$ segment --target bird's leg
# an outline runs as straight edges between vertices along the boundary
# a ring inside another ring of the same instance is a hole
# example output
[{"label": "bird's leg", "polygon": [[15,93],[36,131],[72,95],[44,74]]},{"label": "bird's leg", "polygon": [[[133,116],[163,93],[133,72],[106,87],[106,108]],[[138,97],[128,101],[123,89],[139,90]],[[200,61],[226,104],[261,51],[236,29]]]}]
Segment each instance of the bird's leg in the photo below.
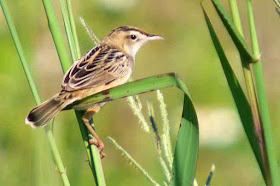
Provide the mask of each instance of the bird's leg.
[{"label": "bird's leg", "polygon": [[89,121],[95,113],[99,111],[100,109],[100,107],[95,107],[93,108],[89,108],[83,116],[82,118],[86,126],[93,136],[94,136],[95,140],[94,139],[90,139],[89,142],[90,144],[94,144],[99,150],[101,157],[102,158],[106,156],[107,155],[103,152],[104,146],[104,144],[99,137],[93,128],[90,124]]}]

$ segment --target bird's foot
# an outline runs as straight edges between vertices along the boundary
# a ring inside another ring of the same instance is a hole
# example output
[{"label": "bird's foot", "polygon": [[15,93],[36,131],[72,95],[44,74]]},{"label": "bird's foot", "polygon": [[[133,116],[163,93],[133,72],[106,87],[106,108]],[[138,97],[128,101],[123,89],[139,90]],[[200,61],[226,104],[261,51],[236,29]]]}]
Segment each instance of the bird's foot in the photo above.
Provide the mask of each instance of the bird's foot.
[{"label": "bird's foot", "polygon": [[99,150],[99,152],[101,156],[101,158],[103,158],[107,155],[103,152],[104,146],[104,144],[101,140],[99,141],[100,140],[90,139],[89,142],[91,145],[95,145]]}]

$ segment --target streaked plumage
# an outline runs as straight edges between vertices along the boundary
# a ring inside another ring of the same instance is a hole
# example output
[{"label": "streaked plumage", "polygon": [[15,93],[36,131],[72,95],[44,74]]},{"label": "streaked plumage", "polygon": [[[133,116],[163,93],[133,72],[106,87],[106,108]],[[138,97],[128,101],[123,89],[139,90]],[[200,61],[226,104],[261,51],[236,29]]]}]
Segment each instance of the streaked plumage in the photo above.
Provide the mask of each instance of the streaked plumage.
[{"label": "streaked plumage", "polygon": [[[137,28],[128,26],[122,26],[113,30],[101,41],[99,45],[90,50],[86,55],[72,65],[65,75],[62,82],[62,91],[32,110],[30,112],[26,119],[26,123],[34,127],[40,127],[45,125],[56,116],[58,112],[62,110],[68,105],[76,101],[88,96],[116,86],[126,83],[132,74],[135,56],[140,47],[150,40],[163,39],[159,36],[151,35]],[[97,104],[87,109],[87,113],[83,117],[85,123],[97,140],[97,143],[92,142],[99,147],[101,152],[103,148],[103,144],[91,127],[87,125],[89,120],[94,113],[98,112],[103,104]]]}]

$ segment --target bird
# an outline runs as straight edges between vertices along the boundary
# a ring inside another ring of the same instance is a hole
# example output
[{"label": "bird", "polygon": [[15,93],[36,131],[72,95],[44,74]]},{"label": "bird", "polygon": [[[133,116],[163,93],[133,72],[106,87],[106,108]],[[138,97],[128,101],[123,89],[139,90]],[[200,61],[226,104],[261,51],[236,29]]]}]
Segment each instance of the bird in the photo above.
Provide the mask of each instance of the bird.
[{"label": "bird", "polygon": [[[25,123],[35,128],[43,127],[56,117],[57,114],[67,106],[77,101],[89,96],[128,82],[132,74],[135,64],[135,56],[139,49],[149,41],[156,40],[163,40],[162,36],[149,34],[141,29],[131,26],[121,26],[114,29],[101,40],[98,45],[89,50],[85,55],[75,62],[65,74],[62,81],[61,87],[61,91],[41,104],[31,110],[25,120]],[[91,139],[89,143],[96,146],[99,150],[101,157],[105,157],[105,153],[103,152],[104,144],[90,124],[89,121],[102,107],[106,103],[98,103],[83,109],[87,110],[82,117],[83,122],[96,140]]]}]

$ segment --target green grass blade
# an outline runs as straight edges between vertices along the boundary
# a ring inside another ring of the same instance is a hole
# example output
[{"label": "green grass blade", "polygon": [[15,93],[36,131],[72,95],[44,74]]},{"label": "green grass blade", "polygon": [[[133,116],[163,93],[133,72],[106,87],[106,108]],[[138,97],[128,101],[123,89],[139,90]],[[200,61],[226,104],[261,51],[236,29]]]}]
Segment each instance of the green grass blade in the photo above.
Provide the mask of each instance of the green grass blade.
[{"label": "green grass blade", "polygon": [[[12,37],[20,59],[23,68],[33,95],[34,98],[37,105],[41,103],[39,95],[35,84],[29,68],[26,60],[22,46],[20,41],[15,27],[7,6],[5,0],[0,0],[0,4],[2,8],[4,14]],[[50,126],[49,126],[45,128],[45,129],[47,136],[51,149],[55,163],[55,164],[59,171],[62,180],[64,185],[66,186],[70,185],[62,160],[60,155]]]},{"label": "green grass blade", "polygon": [[[82,118],[84,111],[75,111],[84,143],[84,144],[86,148],[90,166],[97,185],[106,185],[103,170],[101,164],[101,159],[97,149],[98,148],[93,145],[89,145],[88,141],[90,136],[88,131],[81,118]],[[56,48],[64,49],[62,50],[57,50],[59,56],[65,56],[63,55],[68,53],[60,54],[63,52],[67,52],[67,48],[63,40],[63,38],[61,30],[59,26],[51,0],[43,0],[43,1],[48,19],[49,23],[49,27],[51,32],[54,37],[53,38]],[[67,24],[69,18],[67,15],[64,22],[66,29],[72,34],[68,34],[67,37],[68,41],[74,41],[74,37],[72,32],[70,32],[71,28],[70,29],[70,24]],[[71,67],[71,61],[69,60],[60,60],[61,65],[64,73]],[[74,50],[69,50],[71,51],[71,55],[75,57],[74,60],[77,60],[77,57],[80,56],[80,53],[76,54],[79,50],[77,48]],[[65,8],[61,7],[62,10],[66,12]],[[75,48],[78,45],[74,45]],[[64,6],[64,4],[60,5]]]},{"label": "green grass blade", "polygon": [[251,51],[245,42],[242,36],[237,29],[232,20],[225,10],[224,10],[222,6],[218,0],[212,0],[213,3],[222,21],[229,33],[232,38],[232,39],[241,55],[247,60],[245,61],[256,62],[257,60],[257,58],[253,55]]},{"label": "green grass blade", "polygon": [[[267,177],[268,177],[269,171],[267,158],[266,149],[264,141],[264,137],[262,123],[260,118],[258,105],[256,89],[255,89],[253,76],[252,63],[242,54],[244,53],[239,52],[242,64],[242,66],[244,77],[246,84],[246,86],[248,97],[249,102],[252,114],[254,124],[255,132],[259,140],[259,144],[263,159],[265,167]],[[239,17],[239,12],[236,0],[230,0],[231,10],[234,23],[235,27],[236,26],[237,30],[244,39],[244,37],[241,22],[240,15]]]},{"label": "green grass blade", "polygon": [[195,110],[189,95],[188,96],[188,91],[184,83],[178,79],[177,80],[178,86],[185,92],[183,110],[181,122],[175,150],[173,165],[174,176],[173,180],[172,185],[179,185],[184,186],[193,185],[195,177],[196,168],[199,144],[199,133],[198,122]]},{"label": "green grass blade", "polygon": [[[270,170],[272,185],[280,185],[280,182],[278,166],[273,141],[271,125],[270,117],[268,107],[267,95],[266,94],[262,64],[261,60],[257,61],[259,62],[253,64],[253,68],[254,70],[257,94],[257,95],[259,102],[259,108],[262,121],[265,140],[267,151],[268,161]],[[251,2],[251,0],[247,0],[248,9],[248,13],[250,29],[252,46],[254,55],[257,56],[261,56],[260,52],[258,42],[256,30],[255,26],[253,10]]]},{"label": "green grass blade", "polygon": [[65,30],[67,37],[66,37],[67,39],[70,50],[70,51],[73,61],[76,61],[78,58],[78,54],[76,50],[76,47],[73,34],[71,27],[70,21],[68,13],[66,6],[66,4],[65,0],[59,0],[60,4],[60,6],[63,18]]},{"label": "green grass blade", "polygon": [[243,30],[240,17],[238,8],[237,1],[235,0],[229,0],[230,7],[232,15],[232,19],[234,24],[235,25],[237,30],[242,38],[244,38],[243,31]]},{"label": "green grass blade", "polygon": [[219,40],[217,36],[210,20],[203,6],[202,6],[204,13],[205,18],[210,34],[212,40],[215,48],[217,52],[219,58],[231,92],[241,120],[248,139],[249,141],[256,158],[262,173],[265,179],[265,170],[262,157],[261,151],[258,142],[259,144],[258,139],[255,133],[254,125],[253,121],[252,114],[249,103],[239,83],[237,78],[234,73],[230,65],[225,53]]},{"label": "green grass blade", "polygon": [[62,34],[59,23],[54,10],[51,0],[42,0],[44,6],[48,21],[49,28],[51,32],[56,48],[62,67],[64,73],[70,68],[72,64],[70,59],[68,51],[66,46],[64,43],[63,35]]},{"label": "green grass blade", "polygon": [[[173,181],[171,185],[178,186],[176,185],[185,186],[192,186],[195,178],[196,165],[198,150],[199,141],[198,138],[198,122],[194,111],[189,98],[185,96],[184,104],[183,115],[180,126],[180,130],[177,138],[177,142],[175,152],[173,166],[174,176]],[[192,161],[196,161],[193,164]]]},{"label": "green grass blade", "polygon": [[72,109],[74,108],[81,109],[81,108],[94,105],[95,103],[99,103],[106,102],[126,97],[140,94],[156,90],[174,86],[179,88],[185,92],[185,94],[189,95],[188,91],[185,89],[183,90],[182,84],[178,83],[183,81],[174,73],[166,73],[168,74],[164,74],[150,77],[142,79],[127,83],[123,85],[115,87],[114,88],[103,91],[100,93],[89,96],[81,100],[79,100],[67,106],[64,110]]},{"label": "green grass blade", "polygon": [[71,27],[72,34],[74,39],[76,51],[77,53],[77,58],[78,60],[81,56],[81,54],[79,44],[76,28],[75,21],[73,16],[72,9],[71,0],[66,0],[67,8],[68,13]]},{"label": "green grass blade", "polygon": [[92,105],[96,103],[107,102],[114,100],[147,92],[168,87],[174,86],[182,90],[185,94],[184,98],[184,102],[182,118],[176,146],[173,166],[174,176],[172,183],[172,185],[192,185],[195,177],[196,166],[197,162],[198,148],[198,126],[196,114],[193,106],[191,101],[189,93],[185,85],[181,79],[177,75],[173,73],[168,73],[170,74],[165,74],[147,78],[122,85],[102,92],[98,94],[92,95],[88,97],[69,105],[66,109],[76,108],[80,108],[84,106],[88,106]]}]

